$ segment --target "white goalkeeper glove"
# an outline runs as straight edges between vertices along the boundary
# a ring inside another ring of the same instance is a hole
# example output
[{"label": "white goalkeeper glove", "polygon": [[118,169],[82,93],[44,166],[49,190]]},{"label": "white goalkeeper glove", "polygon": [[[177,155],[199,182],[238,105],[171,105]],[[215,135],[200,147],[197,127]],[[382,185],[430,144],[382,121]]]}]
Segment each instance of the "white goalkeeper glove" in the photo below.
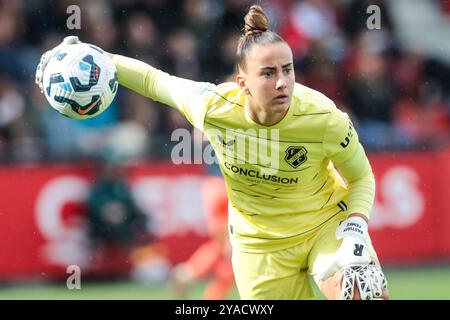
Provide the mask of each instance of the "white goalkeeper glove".
[{"label": "white goalkeeper glove", "polygon": [[63,47],[67,45],[77,44],[81,43],[78,38],[77,36],[69,36],[65,37],[61,44],[54,48],[45,52],[41,57],[40,61],[36,69],[35,77],[35,81],[38,86],[40,87],[42,93],[43,91],[43,74],[46,67],[51,58],[57,54],[61,49]]},{"label": "white goalkeeper glove", "polygon": [[368,265],[371,259],[367,249],[366,240],[368,236],[368,226],[366,222],[362,217],[352,216],[343,222],[336,230],[336,237],[338,240],[342,239],[342,243],[341,245],[335,254],[333,261],[328,267],[319,274],[319,279],[322,281],[326,279],[342,268],[349,266],[357,266]]},{"label": "white goalkeeper glove", "polygon": [[373,261],[368,252],[367,247],[368,227],[366,222],[362,217],[353,216],[344,221],[336,230],[336,239],[342,239],[342,243],[335,255],[332,263],[319,275],[319,279],[323,281],[337,272],[342,269],[343,274],[341,286],[341,298],[345,300],[349,300],[353,299],[355,285],[358,289],[362,300],[378,299],[383,297],[383,292],[387,292],[387,281],[379,265]]},{"label": "white goalkeeper glove", "polygon": [[343,274],[341,288],[341,298],[345,300],[352,300],[354,296],[354,289],[357,285],[361,299],[364,300],[380,299],[387,298],[387,281],[379,265],[372,260],[368,265],[352,266],[348,266],[343,269]]}]

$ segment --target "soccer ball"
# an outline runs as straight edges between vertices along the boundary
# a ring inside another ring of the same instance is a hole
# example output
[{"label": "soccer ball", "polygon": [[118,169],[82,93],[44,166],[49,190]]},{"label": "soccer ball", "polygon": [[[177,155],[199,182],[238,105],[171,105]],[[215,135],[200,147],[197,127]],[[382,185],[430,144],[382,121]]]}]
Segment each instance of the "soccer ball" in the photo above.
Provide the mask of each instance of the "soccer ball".
[{"label": "soccer ball", "polygon": [[112,61],[103,50],[93,45],[84,43],[63,46],[58,51],[50,60],[44,71],[43,78],[43,86],[45,95],[51,106],[63,115],[72,119],[87,119],[98,115],[108,108],[117,93],[118,86],[116,69]]}]

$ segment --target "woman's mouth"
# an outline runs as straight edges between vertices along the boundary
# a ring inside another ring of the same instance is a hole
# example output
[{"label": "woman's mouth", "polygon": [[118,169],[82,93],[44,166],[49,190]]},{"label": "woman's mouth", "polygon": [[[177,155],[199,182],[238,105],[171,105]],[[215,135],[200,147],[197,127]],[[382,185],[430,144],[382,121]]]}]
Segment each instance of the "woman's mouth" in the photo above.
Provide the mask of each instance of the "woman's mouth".
[{"label": "woman's mouth", "polygon": [[276,103],[286,103],[288,101],[289,97],[288,95],[279,95],[274,98],[276,99],[274,99]]}]

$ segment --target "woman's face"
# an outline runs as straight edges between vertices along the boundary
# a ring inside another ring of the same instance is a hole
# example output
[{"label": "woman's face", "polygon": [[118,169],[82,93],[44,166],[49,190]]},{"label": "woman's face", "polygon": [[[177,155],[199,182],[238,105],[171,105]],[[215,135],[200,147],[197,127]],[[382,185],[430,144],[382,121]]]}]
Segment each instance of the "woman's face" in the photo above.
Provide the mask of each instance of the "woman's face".
[{"label": "woman's face", "polygon": [[269,115],[284,114],[288,109],[291,102],[295,80],[295,76],[293,66],[293,56],[290,47],[284,42],[261,45],[254,45],[246,58],[246,62],[245,70],[241,70],[237,78],[237,82],[247,95],[249,107],[255,111],[264,111]]}]

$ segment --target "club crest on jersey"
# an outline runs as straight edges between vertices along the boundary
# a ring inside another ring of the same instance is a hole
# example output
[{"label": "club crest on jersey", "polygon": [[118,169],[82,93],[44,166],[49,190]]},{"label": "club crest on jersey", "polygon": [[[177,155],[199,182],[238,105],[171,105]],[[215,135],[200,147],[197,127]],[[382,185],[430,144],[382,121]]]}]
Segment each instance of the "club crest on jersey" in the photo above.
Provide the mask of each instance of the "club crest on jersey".
[{"label": "club crest on jersey", "polygon": [[294,168],[297,168],[307,160],[307,151],[305,147],[301,146],[291,146],[287,148],[285,152],[286,152],[285,161]]}]

